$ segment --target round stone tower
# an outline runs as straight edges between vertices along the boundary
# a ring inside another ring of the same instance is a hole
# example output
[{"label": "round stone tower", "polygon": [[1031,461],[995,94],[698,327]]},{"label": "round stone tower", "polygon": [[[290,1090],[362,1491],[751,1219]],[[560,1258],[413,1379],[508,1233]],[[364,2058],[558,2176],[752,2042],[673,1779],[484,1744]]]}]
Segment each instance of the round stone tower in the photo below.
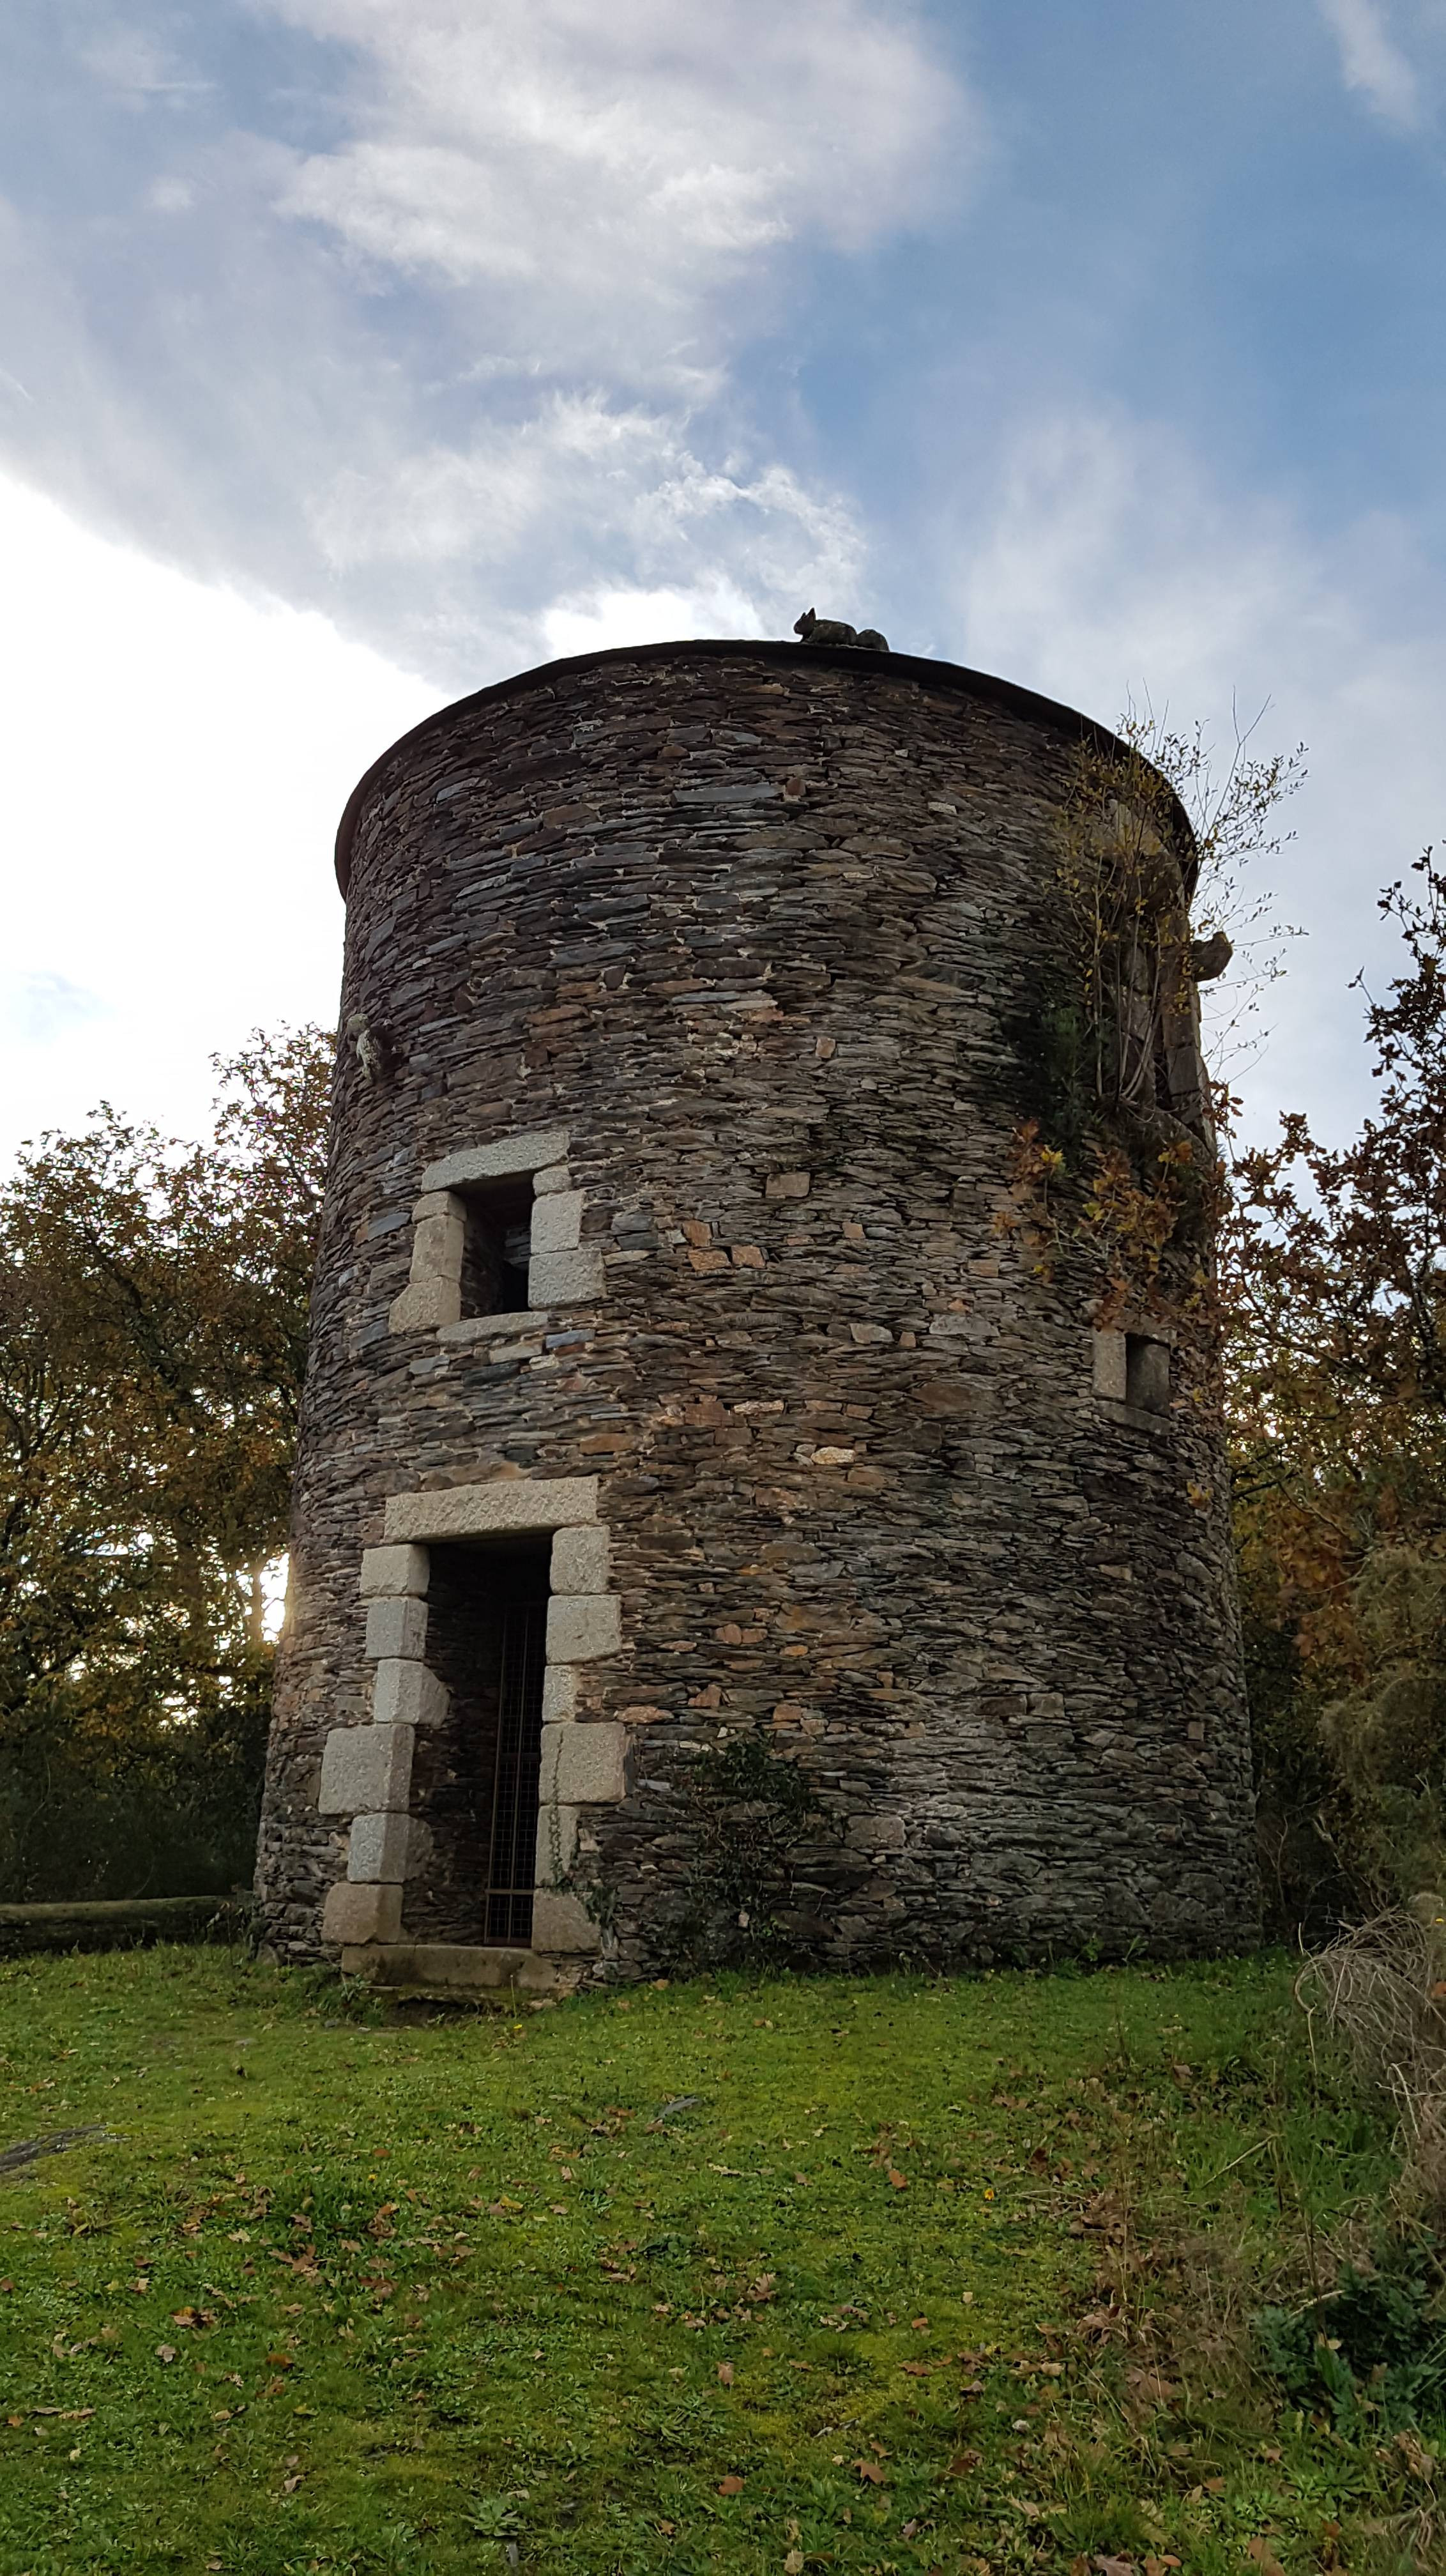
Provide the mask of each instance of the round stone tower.
[{"label": "round stone tower", "polygon": [[[1212,1949],[1251,1937],[1255,1902],[1247,1728],[1219,1431],[1179,1396],[1168,1326],[1100,1308],[1069,1259],[1042,1263],[1020,1218],[1018,1134],[1039,1092],[1030,1028],[1064,951],[1058,845],[1085,745],[1118,747],[1064,707],[942,663],[847,648],[701,641],[601,652],[529,672],[441,710],[378,760],[347,806],[337,856],[348,907],[342,1034],[258,1884],[268,1940],[283,1957],[332,1954],[386,1982],[441,1986],[657,1972],[718,1891],[725,1794],[767,1802],[786,1762],[806,1781],[785,1926],[800,1955],[830,1966]],[[1184,1128],[1202,1119],[1193,1001],[1150,1041]],[[1182,916],[1192,854],[1183,817],[1162,865]]]}]

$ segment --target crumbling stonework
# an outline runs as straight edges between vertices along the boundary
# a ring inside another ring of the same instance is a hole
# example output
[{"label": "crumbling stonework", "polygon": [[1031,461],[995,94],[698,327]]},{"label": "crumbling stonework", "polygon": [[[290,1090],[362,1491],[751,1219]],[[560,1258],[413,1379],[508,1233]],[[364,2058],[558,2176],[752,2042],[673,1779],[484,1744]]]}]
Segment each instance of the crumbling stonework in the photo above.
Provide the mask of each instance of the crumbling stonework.
[{"label": "crumbling stonework", "polygon": [[[333,1946],[380,1973],[411,1944],[416,1975],[492,1973],[418,1801],[457,1731],[458,1671],[427,1645],[429,1550],[550,1548],[535,1909],[530,1940],[495,1971],[545,1982],[549,1962],[620,1977],[655,1971],[690,1892],[687,1777],[699,1751],[748,1728],[806,1768],[833,1827],[806,1860],[799,1929],[827,1964],[1187,1950],[1248,1940],[1255,1917],[1247,1733],[1219,1438],[1194,1412],[1170,1408],[1169,1347],[1096,1332],[1085,1282],[1041,1275],[1012,1218],[1012,1137],[1031,1095],[1028,1018],[1061,941],[1053,850],[1083,720],[995,681],[906,657],[744,642],[623,649],[532,672],[438,714],[381,759],[351,802],[341,841],[348,927],[341,1052],[259,1877],[269,1938],[293,1959]],[[469,1189],[522,1191],[499,1207],[526,1305],[468,1314]]]}]

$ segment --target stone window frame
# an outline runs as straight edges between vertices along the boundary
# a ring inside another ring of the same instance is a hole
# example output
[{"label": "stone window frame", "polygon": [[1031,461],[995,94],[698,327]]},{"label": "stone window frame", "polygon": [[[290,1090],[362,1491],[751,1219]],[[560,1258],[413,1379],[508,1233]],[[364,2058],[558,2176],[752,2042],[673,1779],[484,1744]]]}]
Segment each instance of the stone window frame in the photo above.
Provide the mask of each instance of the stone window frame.
[{"label": "stone window frame", "polygon": [[409,1285],[389,1308],[388,1327],[393,1335],[429,1330],[448,1340],[467,1341],[518,1329],[518,1313],[463,1317],[462,1286],[468,1217],[467,1192],[487,1183],[531,1179],[533,1192],[528,1271],[528,1314],[573,1302],[594,1302],[607,1293],[601,1251],[583,1248],[581,1238],[586,1193],[574,1187],[567,1159],[569,1131],[560,1127],[520,1133],[485,1144],[459,1148],[427,1166],[421,1177],[421,1193],[411,1209],[414,1228]]},{"label": "stone window frame", "polygon": [[[1112,1329],[1095,1329],[1092,1334],[1092,1374],[1094,1394],[1107,1418],[1131,1427],[1156,1432],[1172,1422],[1172,1356],[1178,1339],[1174,1328],[1159,1318],[1124,1318]],[[1165,1381],[1161,1390],[1163,1401],[1143,1403],[1131,1394],[1132,1369],[1130,1343],[1143,1343],[1168,1354]]]},{"label": "stone window frame", "polygon": [[599,1929],[565,1885],[586,1810],[623,1799],[628,1728],[615,1719],[579,1719],[579,1668],[620,1651],[621,1598],[610,1586],[610,1533],[598,1510],[597,1476],[549,1480],[518,1479],[392,1495],[385,1504],[382,1544],[363,1550],[358,1590],[366,1608],[366,1654],[374,1669],[371,1722],[331,1728],[323,1748],[317,1803],[321,1815],[350,1818],[346,1875],[333,1884],[324,1903],[323,1938],[349,1953],[412,1947],[402,1922],[411,1826],[410,1785],[417,1728],[442,1722],[449,1704],[445,1686],[426,1664],[430,1546],[458,1540],[552,1535],[545,1652],[539,1819],[531,1950],[515,1945],[426,1945],[429,1958],[464,1970],[471,1960],[506,1971],[537,1956],[582,1959],[599,1948]]}]

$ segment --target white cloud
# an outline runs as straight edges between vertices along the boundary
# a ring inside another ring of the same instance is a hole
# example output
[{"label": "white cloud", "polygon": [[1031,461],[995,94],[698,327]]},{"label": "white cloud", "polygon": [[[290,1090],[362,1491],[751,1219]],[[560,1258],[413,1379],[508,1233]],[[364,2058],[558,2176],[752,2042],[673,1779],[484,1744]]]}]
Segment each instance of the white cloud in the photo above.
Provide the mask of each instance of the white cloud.
[{"label": "white cloud", "polygon": [[721,576],[714,585],[690,589],[634,590],[602,587],[588,594],[559,600],[545,612],[542,622],[548,658],[561,658],[638,643],[706,636],[740,637],[774,631],[759,624],[755,604]]},{"label": "white cloud", "polygon": [[772,0],[716,0],[707,8],[682,9],[670,0],[498,0],[464,13],[447,0],[269,0],[293,25],[361,47],[369,68],[350,139],[301,163],[284,200],[288,210],[327,224],[367,258],[465,283],[528,287],[541,340],[564,312],[571,332],[645,328],[652,348],[632,347],[633,364],[663,363],[707,296],[751,258],[786,240],[808,238],[853,250],[929,208],[941,177],[941,145],[949,137],[951,192],[980,146],[974,114],[910,10],[881,10],[867,0],[812,0],[803,12],[779,10]]},{"label": "white cloud", "polygon": [[1345,989],[1363,962],[1383,980],[1394,956],[1376,915],[1374,895],[1446,827],[1446,744],[1438,715],[1446,687],[1446,637],[1409,528],[1382,511],[1329,541],[1309,537],[1283,503],[1226,489],[1187,444],[1162,424],[1101,411],[1044,418],[1018,432],[992,504],[960,546],[951,650],[1112,723],[1132,699],[1189,726],[1200,716],[1228,747],[1234,699],[1245,722],[1269,702],[1253,751],[1309,746],[1310,781],[1284,819],[1298,834],[1275,867],[1281,913],[1311,934],[1289,950],[1287,979],[1266,996],[1265,1018],[1276,1034],[1245,1082],[1252,1118],[1269,1123],[1277,1106],[1307,1106],[1338,1131],[1358,1116],[1365,1094],[1366,1052],[1357,1042],[1360,1000]]},{"label": "white cloud", "polygon": [[1423,120],[1422,88],[1416,71],[1390,32],[1383,0],[1318,0],[1323,16],[1338,40],[1343,77],[1348,88],[1361,92],[1381,117],[1404,128],[1416,128]]},{"label": "white cloud", "polygon": [[[789,14],[770,0],[608,0],[233,0],[233,15],[263,20],[268,78],[211,96],[207,18],[145,18],[155,0],[135,0],[91,37],[77,107],[114,157],[78,161],[74,200],[0,212],[0,315],[10,379],[0,379],[0,454],[95,524],[191,570],[317,607],[378,647],[462,688],[498,653],[533,658],[548,602],[608,591],[708,596],[730,584],[765,625],[803,588],[834,589],[861,555],[854,517],[803,453],[782,461],[806,416],[791,387],[788,316],[810,253],[871,249],[968,194],[983,153],[979,116],[913,0],[816,0]],[[772,334],[766,399],[783,428],[762,428],[743,353]],[[225,63],[245,75],[247,49],[232,42]]]},{"label": "white cloud", "polygon": [[465,452],[444,448],[391,462],[381,474],[343,473],[316,514],[316,535],[328,562],[341,574],[384,565],[427,574],[426,606],[416,613],[429,625],[471,580],[504,599],[529,591],[528,605],[500,615],[490,640],[534,659],[549,626],[548,598],[593,591],[715,604],[727,599],[744,632],[788,631],[805,589],[835,596],[852,589],[864,549],[854,518],[842,499],[810,492],[783,466],[712,468],[694,454],[676,421],[640,406],[620,410],[597,395],[545,397],[532,419],[482,429]]},{"label": "white cloud", "polygon": [[66,1032],[88,1020],[103,1015],[106,1007],[99,997],[54,971],[8,973],[0,982],[0,1032],[10,1027],[24,1045],[45,1045],[62,1037]]},{"label": "white cloud", "polygon": [[210,1097],[209,1055],[239,1045],[253,1026],[333,1017],[339,980],[342,910],[331,869],[331,837],[350,785],[383,746],[434,704],[434,692],[338,635],[323,618],[205,588],[90,535],[33,492],[0,480],[0,553],[6,564],[7,615],[0,633],[0,690],[7,712],[6,974],[0,996],[0,1156],[45,1126],[76,1124],[103,1095],[126,1112],[194,1133]]},{"label": "white cloud", "polygon": [[97,36],[81,49],[80,61],[101,85],[136,103],[155,96],[183,97],[204,92],[211,84],[182,74],[171,55],[143,30],[118,23]]}]

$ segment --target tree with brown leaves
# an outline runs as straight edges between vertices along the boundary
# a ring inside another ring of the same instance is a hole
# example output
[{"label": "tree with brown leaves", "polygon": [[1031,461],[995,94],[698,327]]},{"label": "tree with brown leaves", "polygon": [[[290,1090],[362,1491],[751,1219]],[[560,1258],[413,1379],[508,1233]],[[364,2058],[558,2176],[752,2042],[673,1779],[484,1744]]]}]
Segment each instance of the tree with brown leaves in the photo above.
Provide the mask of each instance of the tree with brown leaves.
[{"label": "tree with brown leaves", "polygon": [[0,1197],[0,1885],[6,1897],[193,1892],[246,1874],[270,1681],[264,1586],[284,1537],[324,1159],[331,1044],[317,1029],[257,1037],[237,1058],[220,1063],[215,1134],[206,1145],[180,1146],[102,1106],[81,1133],[27,1146]]}]

